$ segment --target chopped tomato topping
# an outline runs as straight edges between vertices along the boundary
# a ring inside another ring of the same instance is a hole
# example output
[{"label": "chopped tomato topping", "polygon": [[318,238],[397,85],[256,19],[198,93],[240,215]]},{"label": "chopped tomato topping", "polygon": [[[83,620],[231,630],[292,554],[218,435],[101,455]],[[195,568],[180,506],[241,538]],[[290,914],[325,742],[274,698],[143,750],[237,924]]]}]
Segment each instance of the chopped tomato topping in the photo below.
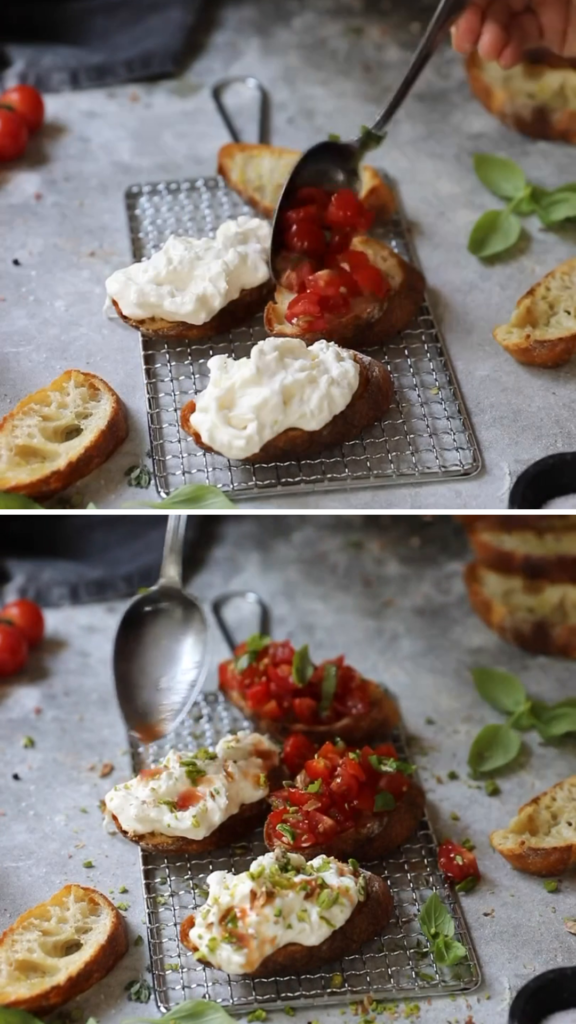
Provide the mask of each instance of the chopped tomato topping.
[{"label": "chopped tomato topping", "polygon": [[291,776],[294,777],[302,770],[306,761],[314,756],[316,745],[304,735],[300,733],[293,733],[284,742],[282,758]]},{"label": "chopped tomato topping", "polygon": [[296,193],[292,204],[294,207],[312,204],[324,209],[328,206],[331,198],[330,193],[324,189],[319,187],[308,186],[299,189]]},{"label": "chopped tomato topping", "polygon": [[283,225],[285,230],[289,230],[293,225],[305,222],[309,222],[322,226],[322,212],[318,206],[314,205],[304,205],[286,211],[282,216]]},{"label": "chopped tomato topping", "polygon": [[381,299],[386,297],[391,289],[390,283],[377,266],[371,265],[353,271],[354,278],[363,294],[367,295],[371,295]]},{"label": "chopped tomato topping", "polygon": [[308,759],[295,781],[272,794],[270,798],[273,809],[267,823],[273,839],[284,846],[296,849],[325,842],[346,831],[380,814],[392,811],[407,791],[413,767],[397,759],[395,747],[391,744],[383,744],[376,747],[365,746],[360,750],[347,747],[343,742],[325,742],[314,757]]},{"label": "chopped tomato topping", "polygon": [[295,224],[285,233],[285,244],[287,249],[292,252],[300,253],[314,257],[322,257],[326,250],[326,237],[322,228],[317,224],[308,220]]},{"label": "chopped tomato topping", "polygon": [[471,889],[481,877],[475,854],[463,846],[457,844],[451,840],[446,840],[440,845],[438,853],[438,864],[447,879],[460,885],[469,881]]},{"label": "chopped tomato topping", "polygon": [[289,291],[297,294],[302,291],[306,290],[306,280],[317,271],[318,267],[316,263],[309,259],[300,259],[285,270],[282,275],[280,280],[283,287]]}]

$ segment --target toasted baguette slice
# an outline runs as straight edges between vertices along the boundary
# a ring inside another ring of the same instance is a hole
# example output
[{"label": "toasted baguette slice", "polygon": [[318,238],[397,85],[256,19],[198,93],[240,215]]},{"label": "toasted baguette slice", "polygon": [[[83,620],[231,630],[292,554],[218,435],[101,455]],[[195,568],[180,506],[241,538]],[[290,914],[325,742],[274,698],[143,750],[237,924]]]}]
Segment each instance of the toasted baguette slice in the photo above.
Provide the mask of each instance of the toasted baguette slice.
[{"label": "toasted baguette slice", "polygon": [[[298,159],[302,155],[300,151],[263,144],[228,143],[221,148],[218,155],[218,172],[232,189],[259,212],[269,218],[273,216],[285,183]],[[373,167],[363,166],[361,170],[361,188],[360,197],[365,205],[385,217],[389,217],[395,212],[396,204],[394,193]]]},{"label": "toasted baguette slice", "polygon": [[394,697],[386,689],[370,681],[371,707],[368,714],[346,717],[330,724],[307,724],[285,720],[271,720],[249,707],[242,694],[235,689],[220,687],[225,697],[239,709],[247,719],[255,724],[259,731],[281,741],[291,733],[302,733],[314,741],[320,742],[337,736],[350,746],[361,745],[374,737],[380,739],[390,733],[398,724],[400,720],[399,708]]},{"label": "toasted baguette slice", "polygon": [[568,514],[560,515],[554,515],[546,513],[532,515],[455,515],[454,518],[461,523],[468,532],[479,528],[489,530],[497,530],[503,532],[528,530],[539,533],[547,533],[558,530],[563,531],[576,529],[576,516]]},{"label": "toasted baguette slice", "polygon": [[265,819],[269,809],[266,798],[244,806],[238,812],[225,821],[211,833],[202,839],[197,840],[181,836],[169,836],[159,833],[152,832],[141,834],[130,833],[123,829],[116,815],[111,816],[116,827],[121,834],[148,852],[166,854],[199,854],[244,841]]},{"label": "toasted baguette slice", "polygon": [[545,55],[535,55],[533,60],[527,61],[509,70],[503,70],[497,62],[486,62],[475,52],[467,61],[468,78],[472,92],[489,111],[510,127],[526,135],[536,138],[576,143],[576,71],[574,63]]},{"label": "toasted baguette slice", "polygon": [[46,499],[62,491],[100,467],[125,440],[128,433],[127,415],[121,399],[107,383],[95,374],[74,369],[65,372],[47,387],[25,397],[0,422],[0,491],[20,493],[33,498]]},{"label": "toasted baguette slice", "polygon": [[48,1014],[89,989],[107,975],[126,952],[128,943],[126,924],[122,916],[108,898],[92,888],[72,884],[67,885],[48,900],[25,912],[0,937],[0,1005],[6,1008],[22,1009],[40,1015]]},{"label": "toasted baguette slice", "polygon": [[549,532],[542,532],[529,529],[522,531],[493,530],[478,528],[470,531],[469,538],[479,563],[497,572],[523,576],[528,579],[545,580],[556,583],[576,583],[576,529],[572,527],[565,530],[553,530]]},{"label": "toasted baguette slice", "polygon": [[576,259],[571,259],[561,264],[530,289],[518,302],[510,322],[494,329],[494,337],[501,346],[520,363],[548,368],[558,367],[568,362],[576,351]]},{"label": "toasted baguette slice", "polygon": [[[258,978],[277,977],[289,975],[309,974],[326,964],[338,961],[359,951],[364,944],[382,933],[393,916],[394,902],[387,883],[380,877],[368,872],[363,872],[366,882],[366,899],[358,903],[347,921],[331,933],[328,938],[316,946],[305,946],[298,943],[291,943],[277,949],[266,957],[249,977]],[[195,954],[197,950],[189,938],[189,933],[195,921],[192,916],[185,919],[181,926],[180,937],[182,944]],[[211,966],[207,960],[199,960],[207,966]]]},{"label": "toasted baguette slice", "polygon": [[465,578],[471,603],[474,609],[487,625],[507,641],[535,653],[576,658],[576,585],[529,580],[524,577],[495,572],[473,562],[466,570]]},{"label": "toasted baguette slice", "polygon": [[492,832],[490,839],[492,846],[517,870],[540,876],[551,876],[562,874],[576,863],[576,776],[571,776],[542,793],[521,807],[517,816],[512,819],[507,828]]},{"label": "toasted baguette slice", "polygon": [[416,315],[424,299],[424,279],[420,271],[408,263],[388,246],[368,236],[358,235],[351,243],[351,249],[365,252],[371,262],[383,272],[391,284],[391,290],[384,300],[366,297],[353,298],[351,311],[347,315],[337,320],[325,332],[308,332],[301,325],[288,323],[285,318],[286,309],[294,294],[281,287],[276,288],[274,300],[267,305],[264,314],[265,327],[271,335],[299,337],[311,344],[323,337],[352,349],[361,350],[390,341],[408,326]]},{"label": "toasted baguette slice", "polygon": [[[391,406],[394,395],[392,379],[386,368],[380,362],[356,353],[354,357],[359,364],[360,374],[358,387],[348,407],[336,416],[320,430],[309,432],[295,428],[287,430],[265,444],[261,450],[243,461],[253,463],[262,463],[294,460],[321,453],[332,447],[357,439],[365,428],[382,419]],[[207,451],[213,451],[202,439],[189,421],[196,407],[192,399],[181,410],[181,425],[183,430],[191,436],[199,447]]]},{"label": "toasted baguette slice", "polygon": [[[409,788],[392,811],[373,815],[367,814],[364,821],[323,843],[297,850],[309,861],[322,854],[335,857],[343,861],[353,857],[359,860],[373,861],[385,857],[402,845],[414,834],[423,815],[425,802],[423,790],[411,780]],[[267,822],[264,828],[264,839],[269,849],[281,848],[290,849],[287,843],[277,841],[273,834],[274,830]]]},{"label": "toasted baguette slice", "polygon": [[272,283],[268,281],[249,289],[242,291],[239,296],[217,313],[208,321],[200,326],[181,321],[170,321],[155,317],[149,317],[142,320],[131,319],[123,313],[115,299],[111,301],[120,318],[143,334],[161,337],[170,340],[206,341],[221,334],[227,333],[243,326],[263,310],[272,293]]}]

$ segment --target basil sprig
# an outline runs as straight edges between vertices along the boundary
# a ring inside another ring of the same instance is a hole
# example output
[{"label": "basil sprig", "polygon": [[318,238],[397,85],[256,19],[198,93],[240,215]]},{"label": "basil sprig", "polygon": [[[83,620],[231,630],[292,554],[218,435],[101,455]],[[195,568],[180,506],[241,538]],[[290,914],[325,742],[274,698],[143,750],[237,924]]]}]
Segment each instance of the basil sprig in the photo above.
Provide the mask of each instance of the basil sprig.
[{"label": "basil sprig", "polygon": [[337,666],[333,664],[329,663],[324,666],[321,688],[321,698],[319,708],[319,712],[321,716],[327,715],[332,705],[337,686]]},{"label": "basil sprig", "polygon": [[481,259],[488,259],[509,251],[514,247],[524,233],[520,217],[536,215],[546,228],[556,228],[564,222],[576,219],[576,183],[569,183],[552,190],[545,189],[528,181],[524,172],[513,160],[495,155],[478,153],[474,158],[474,168],[477,176],[484,186],[497,197],[508,202],[506,208],[489,210],[480,217],[472,229],[468,244],[469,252]]},{"label": "basil sprig", "polygon": [[268,635],[254,634],[247,639],[245,645],[247,650],[235,660],[235,667],[238,672],[244,671],[247,667],[255,662],[259,653],[271,643],[271,639]]},{"label": "basil sprig", "polygon": [[431,946],[433,956],[438,966],[454,966],[467,956],[465,947],[458,940],[454,939],[455,926],[454,921],[449,911],[440,899],[437,893],[433,893],[425,903],[418,918],[421,930]]},{"label": "basil sprig", "polygon": [[295,683],[299,686],[304,687],[310,680],[314,671],[314,665],[310,658],[308,645],[303,645],[300,649],[296,650],[293,657],[292,668],[292,676]]},{"label": "basil sprig", "polygon": [[[236,1020],[230,1016],[222,1006],[211,1001],[203,999],[184,1001],[162,1016],[162,1021],[166,1021],[170,1024],[237,1024]],[[142,1018],[132,1018],[121,1024],[158,1024],[158,1018],[140,1017]],[[20,1024],[15,1020],[13,1024]],[[6,1024],[12,1024],[7,1020]],[[22,1024],[27,1024],[23,1020]],[[4,1024],[1,1020],[0,1024]]]},{"label": "basil sprig", "polygon": [[576,734],[576,698],[567,699],[551,706],[543,701],[530,698],[524,686],[518,677],[504,670],[481,667],[471,670],[476,689],[483,700],[500,713],[508,716],[507,724],[492,724],[485,726],[475,738],[469,752],[468,763],[473,774],[490,773],[512,763],[521,751],[522,745],[521,732],[536,730],[545,742],[550,742],[571,734]]}]

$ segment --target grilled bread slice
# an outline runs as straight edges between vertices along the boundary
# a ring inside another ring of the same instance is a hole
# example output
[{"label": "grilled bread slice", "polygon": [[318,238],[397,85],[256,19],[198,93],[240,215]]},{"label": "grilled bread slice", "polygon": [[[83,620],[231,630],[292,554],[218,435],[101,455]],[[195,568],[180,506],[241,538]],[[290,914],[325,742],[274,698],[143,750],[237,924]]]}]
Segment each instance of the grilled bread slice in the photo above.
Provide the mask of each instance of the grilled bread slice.
[{"label": "grilled bread slice", "polygon": [[504,639],[534,653],[576,658],[576,585],[568,583],[551,583],[540,580],[530,580],[522,576],[496,572],[477,563],[473,563],[466,568],[465,577],[469,597],[473,608],[486,624]]},{"label": "grilled bread slice", "polygon": [[388,246],[368,236],[360,235],[352,239],[351,248],[366,253],[372,263],[384,273],[392,288],[384,300],[363,296],[352,299],[351,311],[345,316],[334,321],[327,331],[307,333],[305,326],[297,323],[291,324],[285,320],[286,308],[295,295],[281,286],[276,289],[274,300],[267,305],[264,314],[265,327],[271,335],[299,337],[311,344],[321,338],[334,341],[348,348],[360,350],[381,344],[394,338],[409,325],[416,315],[424,299],[424,279],[420,271],[408,263]]},{"label": "grilled bread slice", "polygon": [[536,533],[547,533],[558,530],[562,531],[576,529],[576,516],[567,514],[561,515],[554,515],[546,513],[532,515],[455,515],[454,518],[463,525],[468,532],[480,528],[488,530],[509,531],[524,531],[529,530]]},{"label": "grilled bread slice", "polygon": [[[405,843],[415,832],[423,815],[425,802],[423,790],[411,780],[408,790],[396,804],[393,810],[377,814],[366,814],[364,819],[351,828],[322,843],[297,850],[308,861],[322,854],[335,857],[343,861],[353,857],[359,860],[373,861],[386,856]],[[287,849],[286,844],[277,841],[273,834],[274,830],[267,822],[264,828],[264,839],[269,849],[281,848]]]},{"label": "grilled bread slice", "polygon": [[[354,357],[360,368],[360,375],[357,389],[348,406],[320,430],[308,432],[295,428],[286,430],[265,444],[260,451],[244,460],[251,463],[262,463],[293,460],[321,453],[334,446],[356,440],[365,428],[382,419],[391,406],[394,395],[392,379],[388,371],[381,363],[357,352]],[[181,410],[181,425],[183,430],[191,436],[199,447],[207,451],[214,451],[202,439],[189,420],[196,408],[195,401],[191,400]]]},{"label": "grilled bread slice", "polygon": [[576,583],[576,527],[568,528],[564,530],[536,531],[531,529],[510,531],[503,529],[487,529],[477,528],[470,531],[469,538],[477,560],[484,566],[497,572],[523,576],[527,579],[545,580],[556,583]]},{"label": "grilled bread slice", "polygon": [[494,331],[495,340],[520,363],[548,368],[558,367],[567,363],[576,351],[576,259],[571,259],[561,264],[530,289],[518,302],[509,324],[497,327]]},{"label": "grilled bread slice", "polygon": [[230,332],[247,324],[253,317],[262,312],[273,291],[271,282],[267,281],[252,288],[243,290],[238,297],[229,303],[204,324],[196,325],[181,321],[170,321],[156,317],[150,317],[140,320],[134,320],[124,314],[115,299],[111,301],[120,318],[132,327],[144,334],[172,340],[207,341],[216,336]]},{"label": "grilled bread slice", "polygon": [[0,1006],[19,1009],[42,1015],[50,1013],[87,990],[105,977],[126,952],[128,943],[126,924],[122,916],[108,898],[92,888],[73,884],[67,885],[48,900],[25,912],[0,937]]},{"label": "grilled bread slice", "polygon": [[552,876],[562,874],[576,863],[576,776],[571,776],[555,785],[522,806],[517,816],[512,819],[506,829],[494,831],[490,837],[491,845],[517,870],[540,876]]},{"label": "grilled bread slice", "polygon": [[[232,189],[260,213],[269,218],[273,216],[285,183],[298,159],[302,155],[300,151],[263,144],[229,143],[221,148],[218,155],[218,172]],[[394,193],[373,167],[365,166],[361,168],[361,188],[360,197],[366,207],[379,213],[384,217],[390,217],[397,207]]]},{"label": "grilled bread slice", "polygon": [[545,53],[536,53],[523,63],[511,69],[503,70],[497,62],[487,62],[475,53],[467,59],[468,80],[473,93],[487,109],[509,127],[531,137],[576,143],[576,62],[562,59]]},{"label": "grilled bread slice", "polygon": [[65,372],[47,387],[25,397],[0,422],[0,491],[23,494],[33,498],[46,499],[62,491],[100,467],[125,440],[128,433],[127,415],[121,399],[104,380],[92,373],[73,369]]},{"label": "grilled bread slice", "polygon": [[[336,962],[359,951],[364,944],[382,933],[393,916],[394,902],[387,883],[380,877],[368,872],[363,872],[366,883],[366,898],[357,904],[349,918],[341,927],[334,930],[323,942],[316,946],[307,946],[297,943],[291,943],[281,947],[268,955],[250,976],[254,978],[279,977],[289,975],[308,974],[328,963]],[[190,915],[182,924],[180,933],[181,943],[194,953],[198,952],[189,938],[189,933],[194,924],[194,918]],[[209,962],[201,959],[206,966],[211,966]]]},{"label": "grilled bread slice", "polygon": [[123,829],[117,817],[112,813],[112,819],[116,827],[121,834],[148,852],[162,854],[190,854],[195,855],[242,842],[264,821],[269,810],[269,806],[266,798],[244,806],[239,811],[221,824],[211,833],[202,839],[193,839],[181,836],[168,836],[158,832],[139,834],[130,833]]}]

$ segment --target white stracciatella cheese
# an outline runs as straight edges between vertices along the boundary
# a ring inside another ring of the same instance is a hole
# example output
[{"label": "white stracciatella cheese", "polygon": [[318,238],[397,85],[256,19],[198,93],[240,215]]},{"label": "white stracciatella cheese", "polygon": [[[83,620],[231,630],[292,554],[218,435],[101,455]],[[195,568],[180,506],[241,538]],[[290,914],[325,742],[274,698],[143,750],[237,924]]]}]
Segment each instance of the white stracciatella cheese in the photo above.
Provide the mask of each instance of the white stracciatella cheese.
[{"label": "white stracciatella cheese", "polygon": [[348,920],[357,904],[366,898],[366,879],[356,866],[352,867],[327,856],[319,856],[307,863],[301,855],[276,850],[257,858],[248,871],[237,875],[224,871],[216,871],[208,877],[209,894],[206,903],[198,912],[188,932],[187,943],[196,948],[195,956],[232,975],[253,973],[269,954],[290,943],[316,947]]},{"label": "white stracciatella cheese", "polygon": [[259,452],[263,445],[290,427],[310,432],[321,429],[349,405],[358,387],[359,367],[351,352],[323,339],[308,347],[301,339],[286,337],[270,337],[255,345],[249,357],[235,360],[225,355],[216,355],[209,360],[210,379],[207,388],[196,397],[196,408],[189,421],[205,444],[230,459],[244,459]]},{"label": "white stracciatella cheese", "polygon": [[244,291],[262,284],[269,279],[268,255],[271,237],[270,223],[244,215],[224,222],[217,230],[215,237],[198,239],[172,235],[151,258],[115,272],[105,281],[108,298],[115,300],[124,315],[136,321],[154,317],[173,322],[181,321],[195,325],[203,325]]},{"label": "white stracciatella cheese", "polygon": [[242,807],[264,798],[269,792],[267,772],[280,761],[277,746],[260,734],[242,731],[237,734],[224,737],[213,751],[204,748],[193,752],[170,751],[162,763],[155,768],[146,770],[128,782],[116,786],[105,797],[106,812],[114,815],[125,832],[132,835],[142,835],[150,832],[202,840]]}]

